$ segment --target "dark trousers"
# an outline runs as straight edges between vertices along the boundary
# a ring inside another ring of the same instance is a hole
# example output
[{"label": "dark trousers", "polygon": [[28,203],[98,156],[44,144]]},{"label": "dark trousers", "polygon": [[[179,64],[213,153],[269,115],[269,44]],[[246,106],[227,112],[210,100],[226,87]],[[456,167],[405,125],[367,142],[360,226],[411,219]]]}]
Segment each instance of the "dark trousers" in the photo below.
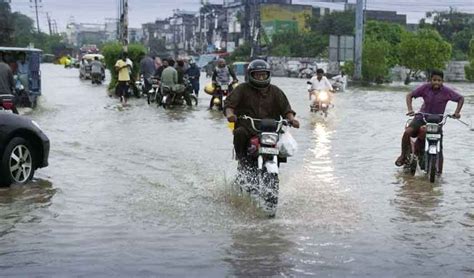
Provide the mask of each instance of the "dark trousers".
[{"label": "dark trousers", "polygon": [[116,88],[116,95],[119,97],[123,96],[124,98],[128,98],[128,95],[129,81],[118,81]]},{"label": "dark trousers", "polygon": [[191,82],[193,90],[196,96],[198,96],[200,87],[199,81],[193,81]]},{"label": "dark trousers", "polygon": [[250,138],[251,138],[253,134],[251,133],[249,129],[243,126],[242,126],[235,128],[233,132],[234,137],[233,139],[234,147],[237,159],[241,160],[243,157],[244,159],[247,154],[247,150]]}]

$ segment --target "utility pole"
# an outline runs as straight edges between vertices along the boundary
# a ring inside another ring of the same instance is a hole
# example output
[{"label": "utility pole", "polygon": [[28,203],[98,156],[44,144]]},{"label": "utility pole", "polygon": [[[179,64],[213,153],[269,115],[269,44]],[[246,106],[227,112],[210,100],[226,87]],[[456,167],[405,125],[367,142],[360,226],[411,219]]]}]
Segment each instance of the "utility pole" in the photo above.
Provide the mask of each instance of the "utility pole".
[{"label": "utility pole", "polygon": [[40,33],[39,21],[38,8],[38,1],[40,4],[42,0],[30,0],[30,3],[33,4],[34,4],[35,12],[36,16],[37,32]]},{"label": "utility pole", "polygon": [[362,59],[363,37],[363,24],[364,4],[364,0],[357,0],[356,7],[355,28],[356,26],[355,39],[355,58],[354,60],[355,64],[354,79],[359,81],[362,77]]},{"label": "utility pole", "polygon": [[51,19],[48,12],[47,14],[46,12],[47,19],[49,30],[50,37],[52,34],[52,26]]},{"label": "utility pole", "polygon": [[121,0],[121,4],[119,8],[120,14],[120,41],[122,42],[123,46],[123,50],[124,52],[128,52],[128,0]]}]

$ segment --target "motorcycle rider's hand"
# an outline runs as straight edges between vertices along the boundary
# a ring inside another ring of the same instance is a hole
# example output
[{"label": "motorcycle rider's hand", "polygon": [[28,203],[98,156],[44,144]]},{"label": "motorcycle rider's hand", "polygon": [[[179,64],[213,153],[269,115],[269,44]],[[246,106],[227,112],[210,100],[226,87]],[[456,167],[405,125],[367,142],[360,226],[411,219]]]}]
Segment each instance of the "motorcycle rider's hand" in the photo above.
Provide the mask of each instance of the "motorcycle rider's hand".
[{"label": "motorcycle rider's hand", "polygon": [[414,116],[415,112],[414,114],[414,111],[411,110],[407,112],[406,115],[409,116]]},{"label": "motorcycle rider's hand", "polygon": [[227,117],[228,122],[234,122],[234,124],[237,120],[237,119],[236,115],[232,114],[229,114]]},{"label": "motorcycle rider's hand", "polygon": [[300,126],[300,124],[298,120],[294,119],[290,120],[289,121],[290,125],[295,128],[299,128]]},{"label": "motorcycle rider's hand", "polygon": [[455,113],[451,116],[456,119],[460,119],[461,118],[461,114],[459,113]]}]

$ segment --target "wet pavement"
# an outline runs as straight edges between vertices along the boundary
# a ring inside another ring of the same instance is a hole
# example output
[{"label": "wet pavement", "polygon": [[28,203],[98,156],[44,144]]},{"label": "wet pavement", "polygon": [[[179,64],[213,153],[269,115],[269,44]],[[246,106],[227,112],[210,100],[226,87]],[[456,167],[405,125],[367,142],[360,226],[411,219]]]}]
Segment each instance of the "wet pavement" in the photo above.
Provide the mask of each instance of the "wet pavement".
[{"label": "wet pavement", "polygon": [[[432,185],[422,173],[410,178],[392,164],[399,152],[400,138],[405,120],[405,89],[401,86],[378,87],[351,90],[336,95],[334,108],[327,119],[309,112],[305,79],[273,78],[274,82],[285,91],[302,125],[299,130],[290,130],[299,144],[298,154],[281,167],[280,201],[275,219],[265,219],[248,200],[237,195],[231,188],[236,166],[232,158],[232,137],[224,118],[219,112],[207,110],[210,97],[202,93],[197,108],[166,110],[147,105],[145,99],[131,99],[130,107],[120,108],[117,100],[108,97],[104,88],[79,79],[77,70],[42,64],[43,92],[38,109],[27,115],[39,122],[51,141],[50,166],[37,172],[35,181],[27,185],[0,189],[0,276],[38,277],[73,276],[247,277],[251,276],[386,277],[426,276],[455,277],[474,276],[474,132],[452,119],[445,126],[445,166],[443,176]],[[474,84],[451,84],[467,97],[462,118],[468,122],[474,119]],[[455,104],[449,104],[447,111],[454,111]]]}]

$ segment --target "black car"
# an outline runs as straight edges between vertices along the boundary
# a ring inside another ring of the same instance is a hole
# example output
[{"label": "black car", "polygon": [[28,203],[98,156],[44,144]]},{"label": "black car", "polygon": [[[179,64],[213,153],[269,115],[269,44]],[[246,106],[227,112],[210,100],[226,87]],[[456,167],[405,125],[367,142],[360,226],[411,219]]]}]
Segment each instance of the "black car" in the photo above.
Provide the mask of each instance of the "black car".
[{"label": "black car", "polygon": [[49,139],[42,131],[36,122],[22,116],[6,112],[0,111],[0,186],[8,186],[13,183],[17,183],[22,184],[26,183],[33,178],[35,170],[39,168],[43,168],[48,166],[48,160],[50,145]]}]

